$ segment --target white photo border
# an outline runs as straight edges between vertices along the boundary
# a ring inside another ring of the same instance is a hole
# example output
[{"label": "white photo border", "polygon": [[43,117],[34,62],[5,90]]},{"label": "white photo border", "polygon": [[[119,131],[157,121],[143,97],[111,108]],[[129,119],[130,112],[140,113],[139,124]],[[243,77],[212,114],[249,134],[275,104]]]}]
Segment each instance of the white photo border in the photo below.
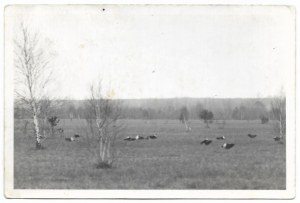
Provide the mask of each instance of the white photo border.
[{"label": "white photo border", "polygon": [[[286,190],[28,190],[14,189],[13,186],[14,180],[13,173],[13,129],[14,125],[13,118],[13,70],[4,68],[4,136],[4,148],[5,152],[4,157],[4,166],[5,196],[8,198],[88,198],[131,199],[183,199],[236,199],[291,199],[295,197],[296,183],[295,169],[296,155],[296,121],[295,116],[296,108],[296,67],[296,49],[295,54],[294,67],[291,67],[291,71],[289,71],[291,80],[288,81],[286,92],[287,100],[287,129],[287,135],[286,146],[290,146],[286,148],[286,164],[287,168],[286,175]],[[4,63],[6,67],[10,66],[11,61],[7,55],[12,49],[9,44],[5,44],[5,59]],[[296,36],[296,29],[295,31],[295,38]]]}]

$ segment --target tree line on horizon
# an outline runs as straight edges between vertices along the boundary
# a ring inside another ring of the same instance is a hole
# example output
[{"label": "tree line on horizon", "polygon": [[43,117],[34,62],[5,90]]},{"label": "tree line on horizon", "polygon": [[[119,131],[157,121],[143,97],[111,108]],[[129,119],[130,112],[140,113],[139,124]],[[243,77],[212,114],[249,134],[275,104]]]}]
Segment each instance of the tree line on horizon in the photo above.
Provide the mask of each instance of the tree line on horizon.
[{"label": "tree line on horizon", "polygon": [[[169,100],[167,104],[164,100],[157,99],[154,105],[152,101],[148,102],[144,99],[142,102],[133,104],[129,101],[118,101],[122,107],[121,118],[124,119],[142,119],[146,120],[151,119],[166,119],[175,120],[179,119],[181,109],[185,107],[189,113],[189,118],[192,120],[199,119],[199,112],[206,109],[214,113],[213,119],[218,120],[256,120],[265,117],[273,121],[274,117],[271,107],[267,103],[271,101],[256,99],[245,99],[237,101],[233,99],[219,99],[217,103],[214,99],[208,99],[202,103],[196,100],[187,104],[187,102],[181,102]],[[62,119],[85,119],[90,116],[85,107],[85,101],[65,100],[61,100],[59,105],[56,106],[52,113],[54,115]],[[31,118],[31,114],[16,101],[14,109],[14,117],[17,119],[24,119]]]}]

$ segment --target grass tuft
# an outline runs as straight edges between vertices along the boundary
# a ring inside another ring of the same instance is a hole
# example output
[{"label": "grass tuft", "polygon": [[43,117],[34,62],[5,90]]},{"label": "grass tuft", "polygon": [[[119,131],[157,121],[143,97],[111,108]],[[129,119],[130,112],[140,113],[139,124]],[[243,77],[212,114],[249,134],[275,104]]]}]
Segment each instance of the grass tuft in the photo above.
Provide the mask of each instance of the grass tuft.
[{"label": "grass tuft", "polygon": [[109,161],[103,161],[96,164],[96,166],[97,169],[111,169],[113,166],[113,164],[108,162]]}]

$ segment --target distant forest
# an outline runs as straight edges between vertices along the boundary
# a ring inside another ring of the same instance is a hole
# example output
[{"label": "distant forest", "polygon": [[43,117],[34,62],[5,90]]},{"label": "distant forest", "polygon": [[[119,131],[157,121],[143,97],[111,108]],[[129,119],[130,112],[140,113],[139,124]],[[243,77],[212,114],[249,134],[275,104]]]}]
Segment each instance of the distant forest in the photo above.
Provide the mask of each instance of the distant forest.
[{"label": "distant forest", "polygon": [[[180,111],[185,106],[189,112],[189,119],[199,119],[199,114],[204,108],[214,113],[213,120],[256,120],[263,116],[273,119],[270,106],[271,102],[271,98],[249,98],[245,99],[239,98],[230,99],[202,98],[175,98],[171,99],[134,99],[114,100],[114,102],[118,102],[121,107],[121,118],[126,119],[179,119]],[[86,109],[86,100],[59,100],[55,102],[59,104],[52,110],[51,114],[57,116],[62,119],[84,119],[90,117]],[[22,119],[31,118],[30,114],[16,101],[14,108],[14,117],[17,119]]]}]

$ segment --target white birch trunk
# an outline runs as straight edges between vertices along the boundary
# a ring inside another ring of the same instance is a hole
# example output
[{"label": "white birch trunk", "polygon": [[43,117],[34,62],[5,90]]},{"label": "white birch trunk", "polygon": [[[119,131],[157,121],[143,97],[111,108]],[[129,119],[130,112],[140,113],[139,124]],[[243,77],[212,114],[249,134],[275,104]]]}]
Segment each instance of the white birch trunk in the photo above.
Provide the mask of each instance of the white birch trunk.
[{"label": "white birch trunk", "polygon": [[37,115],[36,108],[34,108],[33,120],[34,124],[35,134],[36,144],[36,148],[41,148],[41,136],[39,130],[38,118]]},{"label": "white birch trunk", "polygon": [[113,159],[111,155],[111,143],[109,138],[107,145],[107,159],[109,160],[109,164],[112,164],[113,160]]},{"label": "white birch trunk", "polygon": [[99,162],[102,162],[102,155],[103,141],[102,139],[104,138],[100,137],[99,140],[99,152],[98,150],[99,158]]},{"label": "white birch trunk", "polygon": [[107,160],[105,158],[106,144],[105,139],[103,141],[103,145],[101,151],[102,152],[101,157],[102,157],[102,161],[103,161]]},{"label": "white birch trunk", "polygon": [[282,117],[280,113],[279,118],[279,125],[280,135],[283,136],[282,122]]},{"label": "white birch trunk", "polygon": [[190,130],[190,128],[188,124],[185,119],[184,117],[183,122],[184,123],[186,130],[186,132],[189,132]]}]

